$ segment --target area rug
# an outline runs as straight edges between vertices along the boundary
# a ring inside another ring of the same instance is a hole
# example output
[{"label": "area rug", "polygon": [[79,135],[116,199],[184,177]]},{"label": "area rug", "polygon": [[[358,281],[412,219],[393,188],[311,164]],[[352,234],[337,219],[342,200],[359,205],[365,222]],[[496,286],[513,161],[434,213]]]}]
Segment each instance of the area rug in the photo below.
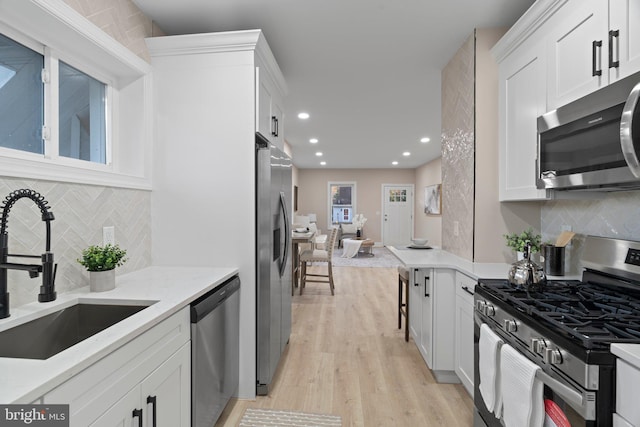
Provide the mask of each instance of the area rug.
[{"label": "area rug", "polygon": [[351,258],[342,258],[342,253],[343,249],[335,249],[333,253],[332,264],[335,267],[345,266],[366,267],[379,267],[394,268],[400,266],[401,262],[385,247],[373,247],[372,249],[374,256],[369,256],[365,254],[359,254],[358,256]]},{"label": "area rug", "polygon": [[309,427],[323,427],[325,426],[338,427],[342,426],[341,416],[316,414],[288,411],[270,410],[247,408],[239,424],[240,427],[256,427],[267,426],[272,427],[276,426]]}]

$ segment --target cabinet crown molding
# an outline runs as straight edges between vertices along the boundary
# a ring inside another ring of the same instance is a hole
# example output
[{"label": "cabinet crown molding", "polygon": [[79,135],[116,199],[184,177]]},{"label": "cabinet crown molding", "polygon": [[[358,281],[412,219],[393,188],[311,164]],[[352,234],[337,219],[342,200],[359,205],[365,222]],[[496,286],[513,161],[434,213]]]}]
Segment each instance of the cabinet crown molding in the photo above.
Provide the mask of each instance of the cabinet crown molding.
[{"label": "cabinet crown molding", "polygon": [[252,51],[266,68],[283,95],[287,94],[287,86],[285,80],[272,52],[261,30],[236,31],[179,35],[145,38],[151,57],[154,57],[233,52]]},{"label": "cabinet crown molding", "polygon": [[530,36],[560,8],[570,0],[538,0],[529,8],[496,44],[491,50],[491,52],[498,63],[499,63]]}]

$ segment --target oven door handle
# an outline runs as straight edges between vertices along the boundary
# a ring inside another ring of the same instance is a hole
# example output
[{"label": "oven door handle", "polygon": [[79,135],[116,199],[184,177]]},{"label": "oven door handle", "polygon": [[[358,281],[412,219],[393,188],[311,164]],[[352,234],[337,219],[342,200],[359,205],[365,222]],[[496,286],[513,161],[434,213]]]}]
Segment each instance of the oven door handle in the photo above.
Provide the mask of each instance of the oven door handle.
[{"label": "oven door handle", "polygon": [[582,394],[576,391],[572,388],[553,378],[543,371],[539,369],[536,373],[536,377],[542,382],[556,393],[566,401],[578,407],[583,407],[583,398]]}]

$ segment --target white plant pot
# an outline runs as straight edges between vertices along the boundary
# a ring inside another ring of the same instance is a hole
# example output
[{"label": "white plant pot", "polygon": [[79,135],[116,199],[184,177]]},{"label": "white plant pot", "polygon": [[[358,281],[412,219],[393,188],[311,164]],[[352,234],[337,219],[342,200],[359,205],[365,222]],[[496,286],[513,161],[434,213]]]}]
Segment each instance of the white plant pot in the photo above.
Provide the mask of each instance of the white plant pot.
[{"label": "white plant pot", "polygon": [[114,289],[115,287],[115,269],[104,271],[89,271],[90,283],[90,292],[102,292]]}]

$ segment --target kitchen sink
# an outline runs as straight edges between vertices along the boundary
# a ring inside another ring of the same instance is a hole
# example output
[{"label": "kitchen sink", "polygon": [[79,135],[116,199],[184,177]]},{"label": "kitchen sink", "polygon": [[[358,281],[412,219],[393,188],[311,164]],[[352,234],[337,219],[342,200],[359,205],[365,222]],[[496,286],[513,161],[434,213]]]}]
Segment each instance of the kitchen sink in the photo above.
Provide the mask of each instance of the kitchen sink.
[{"label": "kitchen sink", "polygon": [[149,304],[141,305],[106,304],[86,303],[78,303],[52,313],[0,332],[0,357],[31,359],[47,359],[127,318],[149,306]]}]

